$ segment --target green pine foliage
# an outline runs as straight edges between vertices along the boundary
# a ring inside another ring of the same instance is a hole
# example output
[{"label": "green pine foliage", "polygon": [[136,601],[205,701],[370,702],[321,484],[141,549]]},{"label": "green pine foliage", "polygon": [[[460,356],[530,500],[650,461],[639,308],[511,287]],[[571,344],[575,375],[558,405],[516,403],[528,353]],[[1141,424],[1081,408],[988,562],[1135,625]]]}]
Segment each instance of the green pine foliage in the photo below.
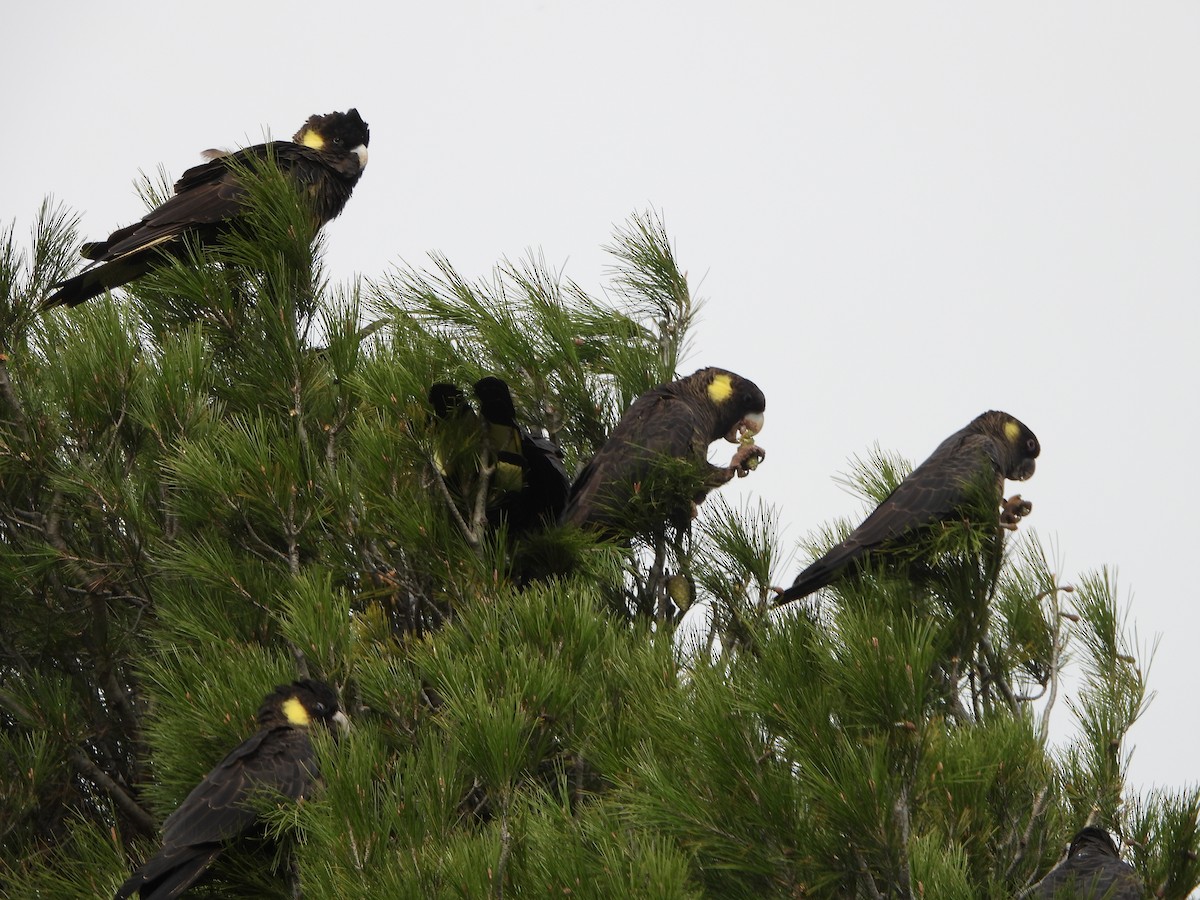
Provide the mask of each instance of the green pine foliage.
[{"label": "green pine foliage", "polygon": [[[650,502],[634,505],[636,540],[616,546],[556,529],[520,537],[488,523],[487,508],[501,488],[485,429],[437,420],[427,396],[435,381],[467,387],[490,373],[510,384],[522,423],[561,445],[571,472],[590,457],[637,394],[680,375],[696,305],[659,220],[638,214],[617,232],[603,300],[528,257],[472,281],[445,259],[339,288],[320,270],[321,237],[271,166],[245,175],[253,185],[249,227],[201,253],[198,247],[114,297],[43,315],[37,307],[50,284],[70,273],[77,240],[73,216],[47,202],[35,219],[31,242],[0,234],[0,896],[60,898],[108,896],[155,847],[160,823],[223,754],[254,731],[258,702],[276,684],[307,675],[337,684],[355,726],[346,738],[316,735],[324,786],[298,805],[261,798],[264,826],[221,856],[201,890],[215,897],[1018,897],[1060,857],[1066,838],[1090,819],[1119,832],[1155,896],[1183,899],[1200,881],[1197,787],[1136,794],[1126,785],[1130,730],[1148,701],[1146,650],[1126,626],[1115,580],[1104,570],[1064,582],[1033,533],[1000,534],[986,511],[932,534],[909,553],[881,557],[793,610],[772,612],[773,585],[793,568],[777,534],[778,511],[759,500],[736,508],[714,493],[693,526],[681,528]],[[877,450],[854,462],[847,480],[871,507],[908,472],[908,463]],[[665,465],[660,479],[686,497],[690,470]],[[1049,744],[1050,723],[1070,716],[1078,728],[1065,743]],[[838,522],[813,533],[816,553],[846,532]]]}]

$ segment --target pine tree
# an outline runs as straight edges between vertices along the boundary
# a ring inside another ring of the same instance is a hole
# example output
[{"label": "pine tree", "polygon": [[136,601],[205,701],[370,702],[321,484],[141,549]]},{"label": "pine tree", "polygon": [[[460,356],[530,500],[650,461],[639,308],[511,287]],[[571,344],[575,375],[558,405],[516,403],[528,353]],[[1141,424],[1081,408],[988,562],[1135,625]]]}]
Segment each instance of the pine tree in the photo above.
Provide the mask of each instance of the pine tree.
[{"label": "pine tree", "polygon": [[[1090,819],[1118,832],[1155,897],[1184,898],[1200,881],[1197,788],[1135,794],[1126,786],[1127,734],[1147,703],[1147,650],[1131,642],[1114,579],[1104,570],[1063,581],[1034,535],[998,536],[994,523],[948,527],[908,557],[872,565],[792,612],[770,613],[772,579],[787,578],[772,506],[733,507],[714,494],[690,530],[656,527],[652,509],[630,545],[557,532],[513,537],[487,520],[498,466],[485,430],[439,431],[428,388],[496,374],[510,385],[523,423],[561,445],[571,472],[586,462],[636,395],[680,373],[695,306],[661,222],[636,214],[616,235],[608,298],[600,301],[532,256],[471,282],[443,258],[366,283],[331,287],[321,267],[321,240],[276,172],[255,177],[253,227],[136,282],[125,295],[43,315],[37,309],[50,284],[70,273],[77,238],[73,216],[47,202],[24,250],[11,227],[0,239],[0,678],[0,892],[11,897],[107,897],[154,848],[159,824],[225,752],[253,731],[258,701],[276,684],[311,675],[338,685],[355,727],[341,742],[318,735],[324,788],[302,804],[264,804],[265,832],[231,847],[210,870],[209,895],[235,897],[1018,897],[1055,863],[1071,834]],[[907,472],[907,463],[879,451],[856,463],[847,480],[875,503]],[[1080,726],[1065,748],[1047,745],[1049,722],[1067,712]],[[839,522],[814,537],[817,552],[848,530]]]}]

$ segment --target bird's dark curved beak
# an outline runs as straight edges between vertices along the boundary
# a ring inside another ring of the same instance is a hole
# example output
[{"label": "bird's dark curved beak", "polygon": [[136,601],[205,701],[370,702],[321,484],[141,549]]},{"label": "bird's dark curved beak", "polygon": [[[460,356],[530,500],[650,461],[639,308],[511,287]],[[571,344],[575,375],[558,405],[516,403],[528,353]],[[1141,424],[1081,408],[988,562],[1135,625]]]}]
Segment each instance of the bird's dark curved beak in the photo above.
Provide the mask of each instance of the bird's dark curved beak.
[{"label": "bird's dark curved beak", "polygon": [[1036,462],[1032,459],[1026,459],[1021,462],[1008,476],[1010,480],[1023,481],[1028,479],[1034,474],[1036,467]]}]

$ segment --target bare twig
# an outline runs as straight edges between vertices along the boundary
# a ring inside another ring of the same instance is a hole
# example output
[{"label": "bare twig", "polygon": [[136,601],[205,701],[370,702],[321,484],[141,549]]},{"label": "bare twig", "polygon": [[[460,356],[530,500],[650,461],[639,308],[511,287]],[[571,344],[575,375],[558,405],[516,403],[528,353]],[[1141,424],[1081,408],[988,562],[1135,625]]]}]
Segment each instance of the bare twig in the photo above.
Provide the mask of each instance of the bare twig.
[{"label": "bare twig", "polygon": [[486,513],[492,478],[497,468],[498,460],[491,438],[490,424],[480,415],[481,440],[480,438],[481,456],[478,485],[471,525],[471,545],[478,553],[482,553],[482,540],[487,524]]},{"label": "bare twig", "polygon": [[300,560],[298,536],[299,532],[295,519],[295,492],[290,492],[288,498],[288,506],[284,526],[288,546],[287,559],[289,571],[294,577],[300,575]]},{"label": "bare twig", "polygon": [[986,663],[989,668],[986,674],[988,682],[996,685],[1013,713],[1018,712],[1019,707],[1015,695],[1000,670],[998,657],[989,639],[985,636],[980,641],[980,647],[984,654]]},{"label": "bare twig", "polygon": [[1060,676],[1060,662],[1064,647],[1061,610],[1059,599],[1060,588],[1056,584],[1054,590],[1049,592],[1052,599],[1052,615],[1053,619],[1050,670],[1048,676],[1048,687],[1049,695],[1038,722],[1036,733],[1041,741],[1046,741],[1049,733],[1050,717],[1058,696]]},{"label": "bare twig", "polygon": [[474,534],[472,527],[466,521],[455,503],[443,476],[435,463],[431,458],[430,467],[433,474],[433,479],[438,488],[455,523],[470,546],[474,549],[478,547],[478,540]]},{"label": "bare twig", "polygon": [[884,896],[879,890],[873,877],[870,872],[865,859],[858,848],[855,846],[852,850],[859,871],[860,879],[860,883],[865,889],[872,900],[884,900]]},{"label": "bare twig", "polygon": [[1009,880],[1024,858],[1031,839],[1034,826],[1043,813],[1048,799],[1049,787],[1044,785],[1039,792],[1032,806],[1029,820],[1020,840],[1017,850],[1012,856],[1009,864],[1005,871],[1005,880]]},{"label": "bare twig", "polygon": [[639,605],[647,614],[655,617],[660,623],[665,621],[665,604],[660,601],[660,597],[664,592],[662,591],[663,581],[662,575],[665,567],[666,551],[666,540],[664,534],[659,536],[654,548],[655,552],[654,560],[645,587],[643,595],[639,599]]}]

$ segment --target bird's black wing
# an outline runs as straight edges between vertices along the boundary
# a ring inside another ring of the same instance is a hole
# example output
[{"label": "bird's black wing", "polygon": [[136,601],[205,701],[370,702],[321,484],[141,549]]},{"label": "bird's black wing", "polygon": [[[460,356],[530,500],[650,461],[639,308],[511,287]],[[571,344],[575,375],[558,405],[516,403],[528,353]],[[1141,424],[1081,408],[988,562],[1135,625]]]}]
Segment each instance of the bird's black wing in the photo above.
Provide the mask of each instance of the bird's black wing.
[{"label": "bird's black wing", "polygon": [[1079,900],[1142,900],[1144,893],[1141,879],[1129,865],[1119,860],[1096,860],[1086,866],[1078,866],[1068,862],[1052,871],[1039,884],[1033,897],[1043,900],[1054,900],[1064,898],[1075,898]]},{"label": "bird's black wing", "polygon": [[190,230],[213,226],[231,218],[241,211],[245,190],[238,180],[236,165],[245,166],[266,158],[269,152],[279,153],[280,142],[252,146],[207,162],[186,171],[175,183],[173,195],[134,224],[113,232],[106,241],[85,245],[83,256],[99,262],[110,262],[163,244],[178,238]]},{"label": "bird's black wing", "polygon": [[567,504],[571,483],[570,477],[565,467],[561,448],[549,439],[534,435],[522,428],[522,443],[524,455],[528,463],[527,482],[539,517],[548,516],[552,523]]},{"label": "bird's black wing", "polygon": [[188,170],[175,184],[176,193],[135,223],[116,230],[103,241],[84,244],[80,254],[93,263],[76,275],[56,285],[57,290],[43,302],[44,309],[59,305],[75,306],[110,289],[123,285],[146,274],[160,258],[160,254],[175,249],[185,235],[194,235],[203,242],[212,239],[219,231],[222,223],[240,212],[243,191],[229,165],[234,159],[244,162],[265,155],[267,145],[259,145],[213,160]]},{"label": "bird's black wing", "polygon": [[698,432],[698,414],[689,398],[668,390],[666,386],[643,394],[636,400],[592,459],[578,474],[572,487],[570,499],[562,517],[564,523],[584,527],[590,524],[612,524],[622,508],[632,497],[638,485],[651,473],[655,464],[664,457],[705,459],[708,442]]},{"label": "bird's black wing", "polygon": [[263,729],[237,747],[205,777],[163,824],[164,843],[221,841],[245,829],[257,817],[254,811],[245,807],[246,800],[257,790],[270,790],[294,800],[300,798],[311,782],[314,760],[311,742],[307,734],[294,728]]},{"label": "bird's black wing", "polygon": [[74,306],[149,273],[165,254],[178,254],[185,236],[206,245],[220,236],[243,209],[245,189],[238,179],[239,169],[273,157],[310,205],[318,228],[340,213],[365,167],[369,130],[354,108],[348,112],[311,117],[293,141],[266,142],[231,153],[209,152],[210,160],[185,172],[175,185],[175,194],[133,224],[115,231],[105,240],[84,245],[80,253],[94,264],[69,279],[52,286],[57,289],[43,301],[43,309],[63,305]]},{"label": "bird's black wing", "polygon": [[479,401],[481,415],[490,427],[490,438],[498,463],[495,485],[500,491],[501,497],[495,509],[488,510],[494,525],[502,518],[506,519],[511,533],[518,533],[556,521],[566,503],[570,487],[570,478],[563,464],[561,448],[548,439],[535,435],[517,422],[515,405],[508,385],[496,376],[487,376],[474,384],[474,391]]},{"label": "bird's black wing", "polygon": [[189,886],[222,850],[224,842],[249,828],[258,816],[250,799],[260,791],[274,792],[294,800],[304,795],[312,781],[315,768],[312,746],[307,734],[294,728],[262,729],[238,746],[213,768],[163,824],[163,845],[158,853],[135,871],[116,895],[117,900],[139,891],[143,900],[176,896]]},{"label": "bird's black wing", "polygon": [[44,302],[44,306],[77,305],[111,288],[118,287],[148,273],[163,253],[176,251],[184,237],[192,236],[204,244],[216,238],[228,222],[242,213],[246,191],[239,178],[239,168],[252,167],[271,157],[313,204],[321,223],[338,214],[348,199],[354,183],[331,175],[321,152],[285,140],[252,146],[214,159],[185,171],[175,184],[175,193],[137,222],[114,231],[106,240],[85,244],[80,253],[94,264],[56,286],[60,288]]},{"label": "bird's black wing", "polygon": [[968,499],[971,488],[982,478],[999,478],[988,452],[993,440],[985,435],[960,431],[943,442],[934,453],[897,486],[853,532],[799,574],[792,585],[775,602],[782,603],[798,599],[831,583],[843,568],[873,550],[913,530],[947,518]]},{"label": "bird's black wing", "polygon": [[854,531],[844,543],[855,548],[875,548],[916,528],[945,519],[964,503],[971,487],[979,478],[998,477],[985,449],[992,439],[979,435],[965,435],[949,447],[943,447],[911,473]]}]

